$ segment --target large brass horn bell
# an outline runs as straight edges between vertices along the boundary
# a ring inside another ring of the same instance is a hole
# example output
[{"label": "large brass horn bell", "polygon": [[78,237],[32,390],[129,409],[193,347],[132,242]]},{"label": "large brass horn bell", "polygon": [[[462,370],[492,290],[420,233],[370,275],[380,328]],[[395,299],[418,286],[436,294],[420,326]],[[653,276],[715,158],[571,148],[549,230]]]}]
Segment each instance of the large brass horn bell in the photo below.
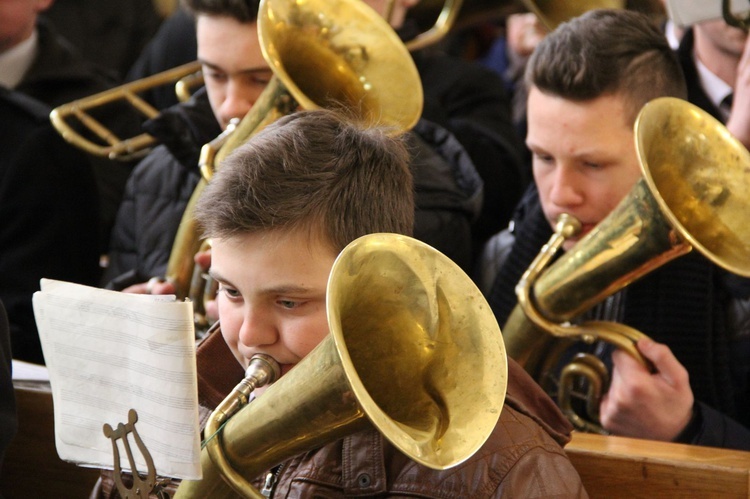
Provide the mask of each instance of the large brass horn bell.
[{"label": "large brass horn bell", "polygon": [[[258,34],[262,51],[281,87],[279,93],[288,95],[304,109],[327,108],[342,108],[368,123],[391,126],[399,130],[407,130],[414,126],[421,115],[423,99],[420,77],[408,51],[391,27],[363,2],[348,0],[310,0],[303,2],[288,0],[263,0],[260,5],[258,20]],[[258,129],[258,122],[269,112],[266,108],[256,119],[252,110],[242,121],[223,149],[229,152]],[[268,86],[275,87],[273,80]]]},{"label": "large brass horn bell", "polygon": [[[376,428],[399,450],[415,461],[434,469],[447,469],[466,460],[483,445],[496,425],[504,403],[507,380],[507,361],[499,327],[486,301],[468,276],[452,261],[428,245],[408,237],[392,234],[372,234],[355,240],[337,257],[327,284],[327,307],[330,335],[304,359],[260,397],[237,412],[225,425],[222,433],[212,438],[213,445],[223,445],[223,451],[233,469],[228,472],[249,480],[288,458],[368,427]],[[203,480],[182,483],[176,497],[226,497],[234,494],[221,477],[229,473],[216,468],[206,448],[201,455]],[[237,491],[244,495],[257,496],[257,491],[248,486]]]},{"label": "large brass horn bell", "polygon": [[[600,322],[569,325],[569,321],[656,268],[695,249],[717,265],[735,274],[750,277],[750,153],[723,125],[698,107],[679,99],[658,98],[644,106],[635,123],[636,146],[643,175],[626,197],[605,220],[543,272],[533,264],[521,280],[517,289],[519,304],[512,312],[503,328],[508,355],[515,359],[550,392],[566,389],[556,386],[554,371],[559,370],[560,356],[570,342],[603,340],[625,349],[638,358],[634,341],[643,334],[621,324]],[[558,400],[565,410],[568,402]],[[596,429],[585,425],[581,429]]]}]

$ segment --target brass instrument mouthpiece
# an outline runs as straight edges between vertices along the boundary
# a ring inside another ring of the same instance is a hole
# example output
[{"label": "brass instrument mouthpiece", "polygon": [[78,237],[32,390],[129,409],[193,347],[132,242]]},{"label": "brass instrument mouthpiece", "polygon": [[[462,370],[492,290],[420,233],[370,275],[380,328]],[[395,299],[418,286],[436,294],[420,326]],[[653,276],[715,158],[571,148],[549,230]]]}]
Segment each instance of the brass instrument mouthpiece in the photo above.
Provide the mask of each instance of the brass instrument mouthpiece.
[{"label": "brass instrument mouthpiece", "polygon": [[271,356],[264,354],[255,354],[251,359],[245,373],[245,377],[241,383],[253,384],[252,389],[258,388],[274,382],[280,377],[281,372],[279,364]]},{"label": "brass instrument mouthpiece", "polygon": [[239,401],[242,406],[248,403],[249,396],[255,389],[272,383],[280,377],[280,366],[271,356],[264,354],[256,354],[251,358],[245,373],[245,377],[235,388],[231,396]]}]

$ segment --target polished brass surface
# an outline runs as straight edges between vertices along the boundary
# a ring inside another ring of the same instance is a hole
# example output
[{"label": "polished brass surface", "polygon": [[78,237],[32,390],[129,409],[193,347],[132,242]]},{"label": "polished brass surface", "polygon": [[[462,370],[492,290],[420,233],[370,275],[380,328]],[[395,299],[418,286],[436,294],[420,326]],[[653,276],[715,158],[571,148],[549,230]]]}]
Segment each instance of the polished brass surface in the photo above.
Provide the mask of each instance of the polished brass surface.
[{"label": "polished brass surface", "polygon": [[[324,108],[342,109],[367,123],[389,126],[397,133],[410,129],[421,116],[423,96],[420,78],[410,54],[391,27],[364,3],[358,0],[312,0],[301,3],[290,0],[265,0],[261,2],[258,20],[258,32],[263,54],[275,74],[264,91],[233,133],[223,138],[220,146],[211,153],[212,164],[206,170],[210,172],[220,164],[224,157],[268,124],[300,107],[307,109]],[[166,278],[175,285],[177,298],[190,297],[196,302],[200,298],[189,293],[194,270],[193,257],[202,244],[193,217],[194,206],[207,181],[201,179],[183,215],[168,263]]]},{"label": "polished brass surface", "polygon": [[[206,424],[205,433],[208,437],[205,441],[205,448],[211,460],[217,468],[221,470],[223,479],[237,492],[251,496],[255,495],[255,490],[246,478],[234,469],[226,457],[220,439],[214,438],[229,419],[249,403],[249,397],[255,389],[273,383],[280,377],[281,369],[278,363],[271,357],[265,354],[255,354],[250,360],[244,378],[211,414]],[[214,334],[221,333],[217,330]]]},{"label": "polished brass surface", "polygon": [[643,176],[611,214],[545,271],[537,265],[542,258],[542,268],[552,257],[538,257],[518,285],[519,304],[512,312],[503,328],[508,355],[521,363],[548,391],[568,390],[557,386],[554,370],[559,369],[559,358],[566,346],[575,341],[593,342],[599,340],[613,344],[645,362],[633,344],[644,335],[626,325],[597,321],[572,326],[569,321],[656,268],[695,249],[722,268],[739,275],[750,276],[750,225],[746,222],[750,209],[750,154],[726,129],[722,124],[700,109],[680,99],[662,98],[649,102],[641,111],[634,126],[636,145]]},{"label": "polished brass surface", "polygon": [[[138,95],[143,91],[163,85],[173,85],[182,78],[200,70],[200,63],[192,62],[155,75],[110,89],[60,106],[52,110],[50,117],[52,123],[65,140],[89,153],[118,160],[127,161],[145,155],[156,142],[155,138],[146,133],[128,138],[120,138],[89,114],[90,110],[104,107],[119,101],[126,101],[146,119],[154,118],[160,112]],[[99,138],[96,140],[85,136],[68,121],[76,121]]]},{"label": "polished brass surface", "polygon": [[750,278],[750,225],[747,220],[750,209],[750,153],[721,123],[697,107],[680,100],[663,98],[652,102],[645,106],[636,124],[637,148],[641,163],[650,165],[644,172],[644,178],[667,220],[688,243],[716,264],[735,274]]},{"label": "polished brass surface", "polygon": [[258,24],[259,35],[264,56],[293,98],[305,109],[343,107],[369,123],[395,127],[400,130],[409,130],[421,116],[423,98],[420,77],[408,51],[392,28],[363,2],[354,0],[317,0],[302,2],[287,0],[269,0],[261,3]]},{"label": "polished brass surface", "polygon": [[[578,431],[584,431],[590,433],[604,434],[605,432],[601,426],[592,421],[599,421],[599,406],[602,396],[610,380],[609,373],[605,364],[597,356],[587,353],[577,353],[571,361],[562,368],[559,379],[558,402],[562,411]],[[578,377],[588,380],[586,398],[586,415],[588,419],[579,415],[573,404],[574,393],[573,388]]]},{"label": "polished brass surface", "polygon": [[[221,441],[233,472],[250,480],[283,460],[374,425],[395,447],[417,462],[434,469],[446,469],[465,461],[481,447],[496,425],[504,403],[507,381],[507,362],[500,330],[487,302],[468,276],[452,261],[428,245],[408,237],[394,234],[372,234],[353,241],[336,259],[328,281],[327,310],[330,333],[325,340],[259,398],[236,413],[216,438]],[[221,478],[222,474],[204,450],[202,454],[203,480],[182,482],[176,497],[230,497],[234,493]],[[254,490],[242,490],[245,495],[258,497]]]},{"label": "polished brass surface", "polygon": [[523,4],[540,19],[542,23],[549,31],[553,31],[558,25],[571,19],[577,17],[590,10],[599,9],[620,9],[625,8],[625,0],[582,0],[572,1],[550,0],[522,0]]}]

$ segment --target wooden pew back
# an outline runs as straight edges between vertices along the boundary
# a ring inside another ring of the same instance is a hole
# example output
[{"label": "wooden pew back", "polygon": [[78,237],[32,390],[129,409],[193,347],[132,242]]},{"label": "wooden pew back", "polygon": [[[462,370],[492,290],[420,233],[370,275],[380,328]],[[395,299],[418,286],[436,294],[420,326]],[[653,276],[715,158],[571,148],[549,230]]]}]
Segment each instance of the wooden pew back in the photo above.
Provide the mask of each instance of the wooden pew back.
[{"label": "wooden pew back", "polygon": [[0,495],[6,499],[38,497],[49,497],[79,499],[88,497],[99,476],[99,470],[80,467],[60,459],[55,448],[53,407],[51,391],[48,382],[14,382],[18,417],[18,432],[6,452],[0,477]]},{"label": "wooden pew back", "polygon": [[699,498],[703,497],[750,498],[750,452],[746,452],[620,437],[578,433],[574,433],[573,439],[566,447],[566,451],[578,471],[591,498],[660,498],[683,497]]}]

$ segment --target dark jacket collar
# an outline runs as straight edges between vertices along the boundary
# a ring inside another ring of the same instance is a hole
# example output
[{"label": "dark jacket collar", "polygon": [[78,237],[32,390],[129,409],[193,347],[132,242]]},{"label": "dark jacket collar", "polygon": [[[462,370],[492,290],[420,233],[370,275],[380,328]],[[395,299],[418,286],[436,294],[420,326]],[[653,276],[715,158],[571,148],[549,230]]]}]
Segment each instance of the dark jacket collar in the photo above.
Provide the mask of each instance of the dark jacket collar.
[{"label": "dark jacket collar", "polygon": [[177,104],[163,111],[156,117],[144,123],[143,127],[145,131],[157,138],[158,142],[165,145],[173,156],[182,164],[190,168],[197,168],[201,147],[220,134],[221,130],[212,110],[204,87],[200,89],[186,102]]}]

